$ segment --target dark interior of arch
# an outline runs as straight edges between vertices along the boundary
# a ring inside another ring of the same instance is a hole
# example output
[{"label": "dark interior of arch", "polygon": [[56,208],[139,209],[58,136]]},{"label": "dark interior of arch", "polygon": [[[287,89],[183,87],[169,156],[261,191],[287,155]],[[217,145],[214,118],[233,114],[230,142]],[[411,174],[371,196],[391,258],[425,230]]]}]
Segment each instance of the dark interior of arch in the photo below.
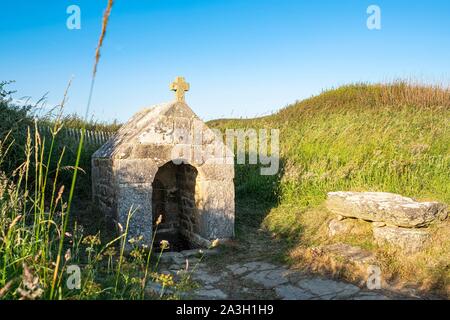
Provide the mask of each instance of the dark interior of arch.
[{"label": "dark interior of arch", "polygon": [[[197,210],[195,202],[195,193],[196,181],[198,173],[194,167],[188,164],[184,164],[176,165],[171,161],[159,168],[152,184],[152,202],[153,224],[153,232],[156,232],[155,241],[155,247],[159,246],[161,240],[167,240],[170,244],[169,251],[180,251],[195,248],[191,235],[197,234],[198,230],[197,216]],[[157,227],[156,222],[161,215],[162,221]]]}]

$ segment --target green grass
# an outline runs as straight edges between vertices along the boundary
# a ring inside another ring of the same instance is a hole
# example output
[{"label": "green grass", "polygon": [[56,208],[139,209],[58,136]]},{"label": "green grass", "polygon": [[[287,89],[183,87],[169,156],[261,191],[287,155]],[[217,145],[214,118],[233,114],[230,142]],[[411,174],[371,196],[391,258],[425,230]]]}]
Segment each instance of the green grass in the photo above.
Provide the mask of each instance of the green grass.
[{"label": "green grass", "polygon": [[[24,148],[25,152],[25,161],[9,176],[0,170],[0,299],[145,299],[145,285],[148,280],[159,281],[177,287],[172,278],[164,277],[156,272],[160,256],[157,252],[151,255],[150,245],[146,246],[137,239],[128,239],[126,230],[118,237],[109,241],[103,241],[99,233],[86,233],[76,220],[69,217],[70,199],[65,201],[63,195],[67,190],[61,182],[61,162],[64,155],[51,147],[44,148],[44,141],[37,130],[34,135],[28,134]],[[65,285],[71,274],[70,265],[77,265],[81,271],[81,286],[76,290]],[[8,157],[7,151],[16,146],[8,134],[0,143],[0,167],[3,160]],[[128,255],[124,253],[125,243],[134,242]],[[57,134],[47,144],[54,146]],[[52,158],[57,158],[56,165],[53,166]],[[129,218],[134,213],[130,211]]]},{"label": "green grass", "polygon": [[[388,85],[352,85],[333,90],[287,107],[273,115],[257,119],[219,120],[209,122],[210,126],[218,128],[280,128],[280,172],[273,176],[261,176],[258,165],[236,165],[237,237],[245,242],[258,227],[262,226],[287,244],[278,246],[277,259],[295,264],[301,260],[299,253],[316,246],[333,242],[326,235],[326,227],[331,215],[322,207],[327,192],[339,190],[374,191],[390,191],[422,200],[435,200],[450,204],[450,133],[448,124],[450,119],[450,92],[441,89],[396,83]],[[0,167],[11,175],[0,176],[0,255],[2,259],[0,274],[0,288],[7,288],[0,295],[4,298],[28,298],[35,292],[39,298],[56,299],[143,299],[142,283],[149,277],[157,280],[159,275],[149,271],[148,251],[138,246],[131,256],[124,256],[118,241],[110,243],[98,234],[96,227],[82,233],[78,217],[67,217],[67,190],[72,183],[75,160],[82,171],[73,189],[74,202],[90,199],[90,157],[94,150],[85,147],[81,153],[67,151],[58,135],[43,138],[36,134],[28,110],[9,105],[6,92],[1,99],[3,114],[14,120],[9,132],[3,130]],[[388,277],[421,283],[428,288],[442,292],[448,292],[450,251],[448,240],[450,236],[448,223],[433,227],[433,246],[423,254],[410,257],[405,257],[389,248],[379,247],[372,243],[370,231],[360,227],[358,235],[344,236],[338,240],[375,251]],[[69,263],[81,265],[86,278],[80,291],[67,290],[64,284]],[[77,118],[73,122],[45,119],[49,125],[87,128],[92,125]],[[70,236],[62,241],[60,235],[67,226]],[[102,124],[101,130],[115,130],[115,125]],[[38,279],[38,286],[29,288],[34,279]],[[64,256],[70,248],[70,257],[67,261]],[[66,191],[58,196],[64,184]]]},{"label": "green grass", "polygon": [[[57,117],[47,124],[52,126],[51,134],[41,135],[29,117],[28,110],[11,105],[9,99],[0,99],[3,114],[7,114],[21,123],[10,122],[10,131],[0,136],[0,208],[0,299],[117,299],[180,298],[180,292],[190,288],[192,270],[176,281],[169,275],[159,274],[157,268],[163,250],[156,250],[157,243],[144,244],[141,239],[128,239],[128,223],[120,235],[113,238],[103,233],[104,229],[99,227],[101,221],[94,221],[95,212],[89,211],[90,219],[87,223],[92,227],[86,228],[80,223],[82,219],[73,212],[79,209],[76,204],[90,198],[90,183],[89,172],[91,155],[95,150],[91,148],[83,148],[83,141],[72,141],[78,148],[77,153],[64,147],[69,142],[60,137],[61,129],[65,127],[65,121]],[[161,283],[164,288],[170,286],[174,294],[162,297],[150,295],[145,291],[145,285],[149,280]],[[72,289],[65,283],[70,279],[72,265],[79,266],[81,273],[81,288]],[[76,171],[86,175],[81,179],[76,180]],[[82,129],[86,129],[87,123],[83,122]],[[18,163],[16,167],[10,168],[14,163]],[[128,242],[127,252],[124,248]],[[130,211],[129,218],[134,214]]]},{"label": "green grass", "polygon": [[[266,229],[298,246],[306,247],[324,243],[324,226],[330,217],[321,206],[329,191],[379,191],[392,192],[422,200],[435,200],[450,204],[450,92],[444,89],[397,82],[392,84],[380,85],[356,84],[327,91],[320,95],[291,105],[270,116],[253,119],[226,119],[211,121],[209,125],[218,129],[235,128],[280,128],[280,147],[281,169],[278,176],[268,177],[260,176],[256,166],[238,166],[236,173],[237,197],[251,197],[269,201],[272,208],[261,223]],[[396,262],[408,269],[395,273],[411,280],[415,265],[424,281],[431,278],[441,279],[433,284],[445,289],[450,283],[448,277],[450,273],[448,263],[440,259],[435,252],[440,250],[441,255],[450,259],[449,241],[435,241],[437,248],[432,255],[425,255],[418,263]],[[352,241],[366,247],[374,247],[368,235],[360,241]]]},{"label": "green grass", "polygon": [[[59,187],[63,184],[67,186],[71,184],[75,163],[77,156],[78,140],[62,133],[68,128],[80,130],[84,129],[93,131],[116,132],[120,126],[116,121],[110,124],[97,121],[93,119],[85,120],[76,115],[63,115],[64,101],[46,114],[37,114],[36,110],[40,110],[40,105],[45,99],[35,105],[29,105],[19,106],[14,103],[11,96],[13,92],[8,89],[14,85],[10,82],[0,82],[0,116],[3,120],[0,124],[0,139],[4,140],[8,135],[7,143],[12,145],[4,156],[0,167],[0,171],[11,173],[26,161],[26,149],[28,130],[33,137],[35,133],[35,119],[38,119],[39,128],[47,127],[52,129],[57,128],[61,131],[53,137],[50,132],[44,132],[40,129],[41,146],[46,159],[51,152],[62,156],[61,161],[58,157],[50,157],[50,167],[55,169],[60,160]],[[76,185],[77,200],[85,201],[90,199],[91,189],[91,179],[90,175],[91,155],[98,149],[97,145],[84,143],[83,152],[80,156],[78,181]],[[34,179],[34,170],[30,170],[30,180]],[[34,162],[29,164],[33,166]]]},{"label": "green grass", "polygon": [[[345,86],[291,105],[270,116],[253,119],[226,119],[211,121],[209,125],[216,128],[255,128],[280,129],[280,172],[273,176],[261,176],[258,165],[236,165],[237,236],[244,240],[261,225],[274,235],[288,243],[292,250],[277,252],[295,264],[305,249],[332,242],[326,236],[326,226],[331,217],[323,205],[327,192],[341,190],[394,192],[421,200],[435,200],[450,204],[450,91],[439,88],[396,83],[384,85],[371,85],[361,84]],[[158,278],[157,274],[149,273],[146,251],[138,247],[132,256],[126,258],[118,247],[106,242],[102,243],[95,229],[85,234],[80,233],[75,217],[67,218],[67,191],[73,180],[74,167],[79,167],[81,172],[72,191],[74,202],[90,199],[90,158],[94,150],[84,148],[82,152],[69,152],[57,134],[46,138],[36,135],[29,107],[13,106],[1,84],[0,112],[8,125],[1,128],[0,168],[10,176],[0,175],[0,289],[0,296],[8,298],[23,298],[34,293],[26,285],[38,279],[37,291],[40,298],[92,298],[142,298],[142,281],[150,276]],[[450,229],[448,222],[433,227],[433,246],[423,253],[408,258],[389,248],[376,246],[372,241],[370,231],[363,227],[357,235],[344,236],[339,240],[375,251],[387,275],[411,282],[421,283],[425,288],[449,293]],[[41,119],[51,126],[115,131],[119,125],[97,124],[74,117]],[[68,291],[64,286],[68,262],[81,265],[88,276],[80,292]],[[69,227],[70,238],[59,237]],[[70,260],[64,260],[63,255],[70,249]],[[59,197],[62,186],[66,186],[66,191]]]}]

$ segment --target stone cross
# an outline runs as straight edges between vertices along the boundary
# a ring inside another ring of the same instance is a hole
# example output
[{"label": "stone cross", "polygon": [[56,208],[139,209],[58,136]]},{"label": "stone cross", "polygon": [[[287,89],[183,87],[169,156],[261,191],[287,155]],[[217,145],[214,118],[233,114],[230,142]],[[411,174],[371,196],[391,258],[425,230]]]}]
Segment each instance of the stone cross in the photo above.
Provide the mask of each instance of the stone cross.
[{"label": "stone cross", "polygon": [[180,102],[184,102],[185,100],[185,91],[189,91],[190,87],[189,83],[185,82],[185,81],[184,77],[177,77],[175,81],[170,85],[170,90],[175,91],[176,100]]}]

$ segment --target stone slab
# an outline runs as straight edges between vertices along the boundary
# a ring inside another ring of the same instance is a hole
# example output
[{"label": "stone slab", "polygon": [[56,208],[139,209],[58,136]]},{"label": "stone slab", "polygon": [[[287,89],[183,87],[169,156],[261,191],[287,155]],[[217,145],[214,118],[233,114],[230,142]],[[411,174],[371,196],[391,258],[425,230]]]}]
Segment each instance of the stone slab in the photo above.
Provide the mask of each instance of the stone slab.
[{"label": "stone slab", "polygon": [[391,227],[388,226],[384,227],[374,227],[373,232],[375,240],[379,243],[387,243],[391,245],[395,246],[401,249],[406,253],[416,253],[421,251],[425,248],[430,236],[429,232],[427,230],[419,229],[414,229],[395,227]]},{"label": "stone slab", "polygon": [[331,237],[338,236],[338,235],[350,233],[352,229],[352,225],[350,224],[349,219],[340,220],[338,219],[333,219],[329,222],[328,227],[328,235]]},{"label": "stone slab", "polygon": [[348,217],[357,218],[368,221],[381,222],[391,225],[410,228],[427,226],[437,219],[445,219],[447,215],[446,206],[437,202],[418,202],[406,197],[397,194],[381,192],[329,192],[326,203],[327,209],[337,215]]},{"label": "stone slab", "polygon": [[351,262],[365,264],[369,264],[374,263],[376,259],[375,255],[371,252],[367,250],[362,249],[362,248],[343,243],[335,243],[337,244],[328,245],[321,247],[323,251],[340,257]]},{"label": "stone slab", "polygon": [[298,287],[291,285],[282,285],[275,288],[275,293],[276,291],[277,296],[284,300],[308,300],[313,298],[315,296],[310,293]]},{"label": "stone slab", "polygon": [[277,268],[279,269],[272,270],[254,271],[250,273],[243,278],[250,280],[265,287],[270,289],[289,282],[287,275],[287,270],[283,268]]},{"label": "stone slab", "polygon": [[345,299],[359,292],[359,288],[351,284],[336,281],[327,279],[313,278],[299,281],[298,286],[303,289],[311,293],[318,299],[322,299],[326,300],[331,299]]}]

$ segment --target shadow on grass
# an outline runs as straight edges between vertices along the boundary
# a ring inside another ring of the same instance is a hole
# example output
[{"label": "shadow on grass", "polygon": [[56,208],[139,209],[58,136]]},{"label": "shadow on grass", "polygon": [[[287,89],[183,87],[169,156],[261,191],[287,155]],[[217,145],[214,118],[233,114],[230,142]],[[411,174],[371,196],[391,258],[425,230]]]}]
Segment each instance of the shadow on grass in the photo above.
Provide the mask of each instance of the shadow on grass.
[{"label": "shadow on grass", "polygon": [[279,172],[275,175],[271,175],[265,176],[260,174],[261,165],[235,165],[235,227],[236,235],[235,240],[223,248],[224,252],[224,256],[228,256],[234,260],[266,260],[283,263],[287,262],[289,255],[289,251],[294,247],[295,242],[282,237],[278,237],[267,230],[264,226],[264,222],[270,212],[278,207],[279,203],[279,189],[285,161],[281,159]]}]

